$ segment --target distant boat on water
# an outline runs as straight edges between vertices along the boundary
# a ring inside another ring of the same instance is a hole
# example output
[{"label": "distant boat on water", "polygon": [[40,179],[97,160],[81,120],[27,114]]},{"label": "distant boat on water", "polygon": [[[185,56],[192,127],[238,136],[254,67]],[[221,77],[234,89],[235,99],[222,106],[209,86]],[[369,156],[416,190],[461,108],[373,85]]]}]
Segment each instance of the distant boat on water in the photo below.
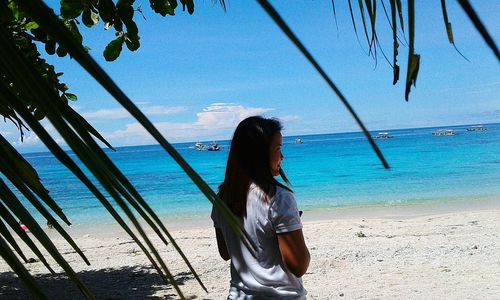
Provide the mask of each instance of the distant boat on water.
[{"label": "distant boat on water", "polygon": [[194,148],[195,149],[199,151],[218,151],[222,149],[222,148],[217,142],[213,141],[210,145],[206,145],[200,142],[195,143]]},{"label": "distant boat on water", "polygon": [[467,131],[472,132],[478,132],[487,131],[488,129],[482,125],[474,125],[476,126],[471,126],[467,128]]},{"label": "distant boat on water", "polygon": [[384,139],[393,138],[393,136],[388,133],[390,132],[379,132],[378,134],[373,137],[379,139]]},{"label": "distant boat on water", "polygon": [[212,144],[207,147],[207,150],[210,151],[217,151],[221,150],[220,144],[219,146],[217,143],[218,142],[213,141]]},{"label": "distant boat on water", "polygon": [[447,129],[447,130],[440,129],[432,133],[433,136],[452,136],[456,135],[455,131],[451,129]]},{"label": "distant boat on water", "polygon": [[296,138],[295,140],[295,144],[303,144],[303,142],[300,138]]},{"label": "distant boat on water", "polygon": [[194,148],[199,151],[206,150],[206,146],[202,143],[201,142],[197,142],[197,144],[196,142]]}]

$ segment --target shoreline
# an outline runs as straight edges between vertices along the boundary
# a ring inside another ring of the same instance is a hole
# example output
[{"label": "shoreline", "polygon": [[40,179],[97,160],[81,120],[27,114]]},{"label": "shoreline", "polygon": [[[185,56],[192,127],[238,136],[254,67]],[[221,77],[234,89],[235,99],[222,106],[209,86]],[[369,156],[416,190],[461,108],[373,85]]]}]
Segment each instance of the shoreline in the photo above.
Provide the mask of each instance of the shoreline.
[{"label": "shoreline", "polygon": [[[454,211],[425,213],[421,210],[409,215],[397,210],[399,216],[386,209],[383,216],[373,209],[369,217],[366,210],[355,210],[356,214],[323,220],[312,215],[304,219],[304,235],[311,254],[311,264],[303,279],[305,287],[309,292],[308,299],[399,298],[494,299],[500,292],[500,250],[500,208],[472,207],[465,208],[453,207]],[[178,299],[171,286],[165,286],[142,252],[125,233],[101,228],[99,232],[69,232],[93,264],[87,266],[80,258],[53,230],[48,231],[59,250],[98,298],[117,299]],[[208,295],[203,291],[173,248],[164,245],[148,230],[149,235],[179,283],[187,298],[217,299],[226,298],[230,279],[229,263],[219,258],[212,226],[172,228],[167,227],[198,273],[209,291]],[[79,291],[61,275],[61,271],[52,259],[48,259],[58,274],[52,276],[39,261],[24,265],[36,276],[51,298],[57,299],[68,298],[81,299]],[[0,296],[7,298],[24,299],[29,298],[21,285],[4,262],[0,261]],[[28,257],[34,257],[28,250]]]},{"label": "shoreline", "polygon": [[[319,208],[304,210],[302,221],[305,223],[311,222],[330,221],[340,219],[377,219],[384,218],[388,219],[401,218],[405,219],[419,217],[467,211],[478,211],[494,209],[500,209],[500,196],[494,196],[475,199],[473,202],[469,199],[452,199],[448,201],[434,201],[404,204],[380,205],[348,206],[339,207]],[[199,214],[194,218],[189,218],[185,216],[173,217],[161,215],[158,216],[168,230],[176,231],[179,230],[212,228],[213,224],[210,218],[210,212],[207,212],[205,218]],[[123,229],[110,217],[102,222],[75,224],[70,227],[63,225],[63,228],[70,233],[79,234],[98,234],[102,232],[103,228],[108,232],[116,233],[118,231],[123,232]],[[149,228],[145,222],[139,219],[145,230]],[[53,230],[46,230],[50,232]]]}]

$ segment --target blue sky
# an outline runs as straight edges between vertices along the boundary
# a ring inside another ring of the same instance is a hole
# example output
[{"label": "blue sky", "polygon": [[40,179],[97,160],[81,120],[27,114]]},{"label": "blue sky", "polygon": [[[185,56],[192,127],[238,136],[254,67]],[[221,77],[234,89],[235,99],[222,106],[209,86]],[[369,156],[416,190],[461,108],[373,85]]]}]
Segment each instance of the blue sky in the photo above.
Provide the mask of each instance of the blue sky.
[{"label": "blue sky", "polygon": [[[179,10],[174,17],[162,17],[153,13],[147,1],[136,1],[136,5],[141,4],[146,20],[136,16],[141,38],[141,48],[132,54],[125,48],[118,60],[111,63],[103,61],[102,52],[106,44],[114,38],[113,32],[104,30],[102,22],[90,30],[82,29],[85,44],[91,48],[91,54],[127,94],[150,118],[170,142],[230,139],[232,132],[239,121],[247,116],[258,114],[281,118],[284,124],[284,135],[299,135],[333,132],[358,131],[357,126],[335,96],[312,67],[259,6],[255,1],[229,1],[227,11],[207,0],[197,2],[193,16]],[[278,11],[345,95],[370,130],[500,122],[500,79],[499,64],[456,2],[449,0],[448,11],[457,46],[471,62],[466,61],[448,44],[439,2],[416,1],[416,53],[421,55],[420,71],[416,88],[412,89],[409,102],[403,101],[408,47],[400,46],[401,79],[396,86],[392,86],[392,69],[380,56],[377,64],[365,54],[364,36],[360,35],[361,47],[355,37],[346,1],[336,1],[338,28],[337,32],[330,1],[271,1]],[[61,78],[80,99],[71,105],[85,117],[115,146],[151,144],[152,140],[128,114],[72,60],[49,57],[49,61],[66,74]],[[500,3],[496,1],[472,1],[473,5],[498,45],[500,29]],[[0,132],[22,152],[38,150],[42,147],[37,137],[28,133],[23,144],[19,142],[19,134],[11,124],[0,122]],[[392,36],[381,7],[379,8],[377,25],[382,46],[388,56],[392,57]],[[53,131],[47,122],[45,127]]]}]

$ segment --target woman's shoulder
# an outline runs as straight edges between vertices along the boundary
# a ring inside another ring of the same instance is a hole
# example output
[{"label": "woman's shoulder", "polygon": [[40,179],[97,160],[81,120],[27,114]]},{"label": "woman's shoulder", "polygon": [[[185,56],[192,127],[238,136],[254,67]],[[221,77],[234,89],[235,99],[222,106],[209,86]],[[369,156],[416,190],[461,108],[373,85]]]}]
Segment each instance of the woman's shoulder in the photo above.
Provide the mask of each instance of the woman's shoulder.
[{"label": "woman's shoulder", "polygon": [[272,203],[276,201],[286,201],[290,199],[295,199],[294,195],[292,191],[288,189],[278,185],[274,186],[274,191],[272,191],[270,196],[266,196],[266,194],[262,189],[261,187],[254,183],[251,183],[249,188],[248,195],[251,197],[263,198],[267,198],[269,200],[264,202]]},{"label": "woman's shoulder", "polygon": [[293,192],[290,190],[280,186],[275,186],[276,190],[274,195],[272,198],[272,202],[280,200],[283,201],[295,199]]}]

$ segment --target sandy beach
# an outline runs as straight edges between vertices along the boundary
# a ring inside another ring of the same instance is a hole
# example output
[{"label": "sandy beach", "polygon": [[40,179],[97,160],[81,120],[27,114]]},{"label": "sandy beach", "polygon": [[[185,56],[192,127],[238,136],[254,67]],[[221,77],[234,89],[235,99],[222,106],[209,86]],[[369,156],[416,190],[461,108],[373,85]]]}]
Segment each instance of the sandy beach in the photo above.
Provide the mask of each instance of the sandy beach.
[{"label": "sandy beach", "polygon": [[[339,218],[324,219],[316,217],[304,218],[304,231],[307,244],[311,253],[311,264],[303,279],[310,299],[498,299],[500,292],[500,208],[490,209],[457,209],[447,212],[432,213],[424,212],[418,215],[396,215],[380,212],[363,215],[359,212]],[[82,248],[92,264],[88,266],[53,232],[49,231],[62,253],[99,299],[178,299],[173,288],[165,286],[140,249],[123,233],[114,229],[104,231],[91,229],[70,230],[71,234]],[[172,233],[201,277],[209,292],[203,291],[171,246],[163,246],[156,242],[187,298],[196,299],[225,299],[229,283],[229,263],[219,258],[213,231],[209,222],[173,229]],[[58,266],[51,264],[59,274],[51,275],[40,262],[25,264],[53,299],[82,299],[81,294],[64,276]],[[23,299],[30,298],[3,260],[0,264],[0,299]],[[34,257],[28,250],[28,257]]]}]

